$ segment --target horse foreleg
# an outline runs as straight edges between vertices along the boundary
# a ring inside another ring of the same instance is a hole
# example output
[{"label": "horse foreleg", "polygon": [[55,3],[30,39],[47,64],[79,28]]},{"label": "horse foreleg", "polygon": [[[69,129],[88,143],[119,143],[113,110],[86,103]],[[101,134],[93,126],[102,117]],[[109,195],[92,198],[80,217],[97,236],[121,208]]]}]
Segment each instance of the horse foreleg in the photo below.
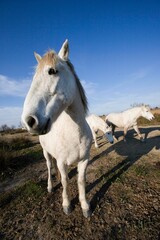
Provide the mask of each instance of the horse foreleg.
[{"label": "horse foreleg", "polygon": [[52,167],[52,158],[50,154],[44,150],[43,151],[44,157],[45,157],[48,170],[48,187],[47,185],[48,192],[52,192],[52,186],[53,188],[52,183],[51,169]]},{"label": "horse foreleg", "polygon": [[136,125],[132,127],[134,128],[134,129],[138,135],[141,141],[144,141],[144,139],[139,130],[137,125]]},{"label": "horse foreleg", "polygon": [[97,139],[96,138],[96,134],[92,129],[92,133],[95,144],[95,147],[98,148]]},{"label": "horse foreleg", "polygon": [[85,178],[86,176],[86,171],[88,163],[88,159],[85,159],[87,160],[81,161],[78,163],[78,183],[79,195],[79,199],[83,213],[84,217],[89,217],[91,215],[90,206],[87,201],[86,198],[85,184],[86,180]]},{"label": "horse foreleg", "polygon": [[126,143],[126,137],[128,129],[129,128],[124,128],[124,135],[123,139]]},{"label": "horse foreleg", "polygon": [[112,130],[112,135],[114,140],[117,141],[117,138],[115,136],[115,128],[116,126],[112,124],[111,126]]},{"label": "horse foreleg", "polygon": [[59,171],[61,175],[61,181],[63,189],[62,194],[63,203],[62,204],[64,213],[68,215],[71,211],[70,201],[68,195],[68,177],[67,166],[65,164],[61,163],[60,164],[58,160],[57,163],[57,164]]},{"label": "horse foreleg", "polygon": [[59,180],[61,180],[60,173],[57,166],[57,162],[55,158],[52,158],[52,174],[55,175],[56,175],[57,180],[61,181]]}]

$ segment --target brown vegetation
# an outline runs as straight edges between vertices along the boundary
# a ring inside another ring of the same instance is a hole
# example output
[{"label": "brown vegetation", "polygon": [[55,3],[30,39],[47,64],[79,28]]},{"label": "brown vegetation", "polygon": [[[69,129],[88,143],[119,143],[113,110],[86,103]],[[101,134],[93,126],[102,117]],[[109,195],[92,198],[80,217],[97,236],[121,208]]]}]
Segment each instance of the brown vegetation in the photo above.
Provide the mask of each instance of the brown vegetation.
[{"label": "brown vegetation", "polygon": [[[141,126],[140,131],[147,138],[146,143],[142,143],[134,135],[134,131],[130,130],[128,134],[128,143],[122,142],[122,132],[118,130],[116,133],[119,137],[119,141],[111,145],[101,136],[98,137],[100,148],[95,150],[94,143],[91,150],[91,158],[87,173],[87,198],[90,200],[93,213],[90,219],[84,219],[78,199],[78,193],[76,180],[77,176],[77,172],[75,167],[70,168],[69,177],[69,186],[73,209],[72,213],[67,217],[62,210],[62,187],[58,180],[53,177],[54,183],[54,191],[50,194],[47,193],[47,169],[38,140],[37,136],[30,136],[28,133],[6,134],[0,137],[0,150],[5,149],[6,159],[6,163],[0,162],[3,166],[0,173],[1,178],[0,191],[0,239],[20,239],[27,240],[29,239],[56,240],[66,239],[71,240],[77,239],[92,240],[134,240],[158,240],[160,236],[160,187],[159,183],[160,177],[160,127],[156,125],[154,126]],[[0,159],[3,160],[3,153]]]}]

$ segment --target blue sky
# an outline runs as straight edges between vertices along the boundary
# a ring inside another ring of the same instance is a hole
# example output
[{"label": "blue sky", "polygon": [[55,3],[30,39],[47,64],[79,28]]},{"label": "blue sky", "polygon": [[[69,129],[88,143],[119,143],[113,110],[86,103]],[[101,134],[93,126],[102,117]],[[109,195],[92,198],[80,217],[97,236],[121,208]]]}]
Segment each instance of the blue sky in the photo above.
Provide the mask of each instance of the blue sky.
[{"label": "blue sky", "polygon": [[160,1],[152,0],[132,0],[128,1],[118,0],[113,1],[101,0],[87,1],[67,0],[55,1],[29,0],[25,1],[21,0],[1,0],[0,3],[0,125],[5,124],[19,126],[24,99],[30,85],[34,71],[34,67],[36,63],[33,53],[35,51],[42,55],[49,49],[59,50],[65,39],[69,39],[70,51],[70,59],[75,67],[77,74],[81,80],[86,91],[89,103],[90,113],[105,114],[115,111],[122,111],[128,108],[133,104],[138,103],[143,103],[148,104],[152,107],[160,106]]}]

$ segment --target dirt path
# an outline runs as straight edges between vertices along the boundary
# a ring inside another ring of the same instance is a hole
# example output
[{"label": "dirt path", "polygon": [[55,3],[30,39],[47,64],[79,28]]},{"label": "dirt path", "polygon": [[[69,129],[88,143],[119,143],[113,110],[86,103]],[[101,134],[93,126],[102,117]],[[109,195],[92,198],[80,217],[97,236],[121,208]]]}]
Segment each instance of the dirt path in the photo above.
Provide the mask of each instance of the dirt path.
[{"label": "dirt path", "polygon": [[95,149],[93,144],[91,151],[91,158],[87,173],[87,197],[90,201],[93,213],[90,219],[86,219],[83,217],[78,198],[77,184],[75,184],[77,176],[76,168],[74,166],[70,169],[69,176],[69,186],[73,209],[72,213],[67,217],[62,210],[62,197],[61,199],[62,189],[61,184],[54,178],[54,191],[51,195],[46,192],[47,180],[47,171],[45,161],[40,154],[40,160],[33,160],[16,171],[11,178],[0,184],[1,197],[0,198],[0,239],[40,239],[45,240],[56,239],[85,239],[89,240],[100,239],[124,239],[128,240],[133,239],[141,240],[151,239],[158,240],[160,236],[159,234],[160,224],[160,128],[156,125],[139,129],[146,137],[146,143],[141,143],[135,136],[133,139],[134,131],[129,131],[127,144],[122,141],[122,132],[117,130],[118,141],[112,145],[106,142],[100,135],[98,139],[99,145],[99,149]]}]

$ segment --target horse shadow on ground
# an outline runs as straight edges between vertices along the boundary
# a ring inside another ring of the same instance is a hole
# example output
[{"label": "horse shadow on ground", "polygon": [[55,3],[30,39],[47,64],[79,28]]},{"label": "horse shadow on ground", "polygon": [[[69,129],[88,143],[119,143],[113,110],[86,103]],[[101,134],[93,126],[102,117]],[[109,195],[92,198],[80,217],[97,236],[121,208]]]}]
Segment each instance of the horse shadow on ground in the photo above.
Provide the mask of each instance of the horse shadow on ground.
[{"label": "horse shadow on ground", "polygon": [[[134,138],[130,138],[127,142],[122,141],[117,142],[109,147],[105,150],[91,159],[89,163],[90,164],[91,164],[99,159],[104,156],[114,151],[118,154],[118,155],[126,157],[123,161],[119,163],[110,170],[103,174],[98,178],[91,183],[86,187],[86,192],[88,193],[99,184],[102,182],[103,184],[104,179],[108,178],[108,179],[99,189],[94,195],[91,199],[90,203],[91,205],[92,212],[94,212],[100,201],[104,196],[111,185],[125,172],[136,162],[144,155],[148,154],[154,148],[158,150],[160,155],[160,135],[152,137],[151,137],[150,137],[146,139],[145,143],[143,143],[138,139]],[[160,128],[156,128],[152,127],[150,128],[143,128],[142,127],[141,132],[145,134],[147,137],[149,133],[156,130],[160,130]],[[72,200],[72,206],[75,207],[78,203],[78,196]],[[76,169],[72,169],[69,174],[70,178],[74,176],[76,173]],[[133,136],[131,135],[135,132],[130,131],[129,136]]]},{"label": "horse shadow on ground", "polygon": [[[148,134],[152,132],[157,130],[160,131],[160,127],[148,127],[150,128],[139,127],[139,130],[142,135],[144,138],[145,140],[148,136]],[[126,139],[133,138],[136,136],[137,136],[137,134],[134,129],[129,129],[126,136]],[[124,131],[120,130],[116,130],[118,131],[115,131],[115,135],[117,139],[118,139],[124,135]]]},{"label": "horse shadow on ground", "polygon": [[[143,144],[138,138],[137,140],[134,136],[135,133],[134,130],[130,130],[128,133],[127,143],[122,140],[117,142],[116,142],[108,147],[102,152],[93,157],[89,162],[89,166],[96,161],[98,161],[101,157],[106,156],[114,150],[118,155],[126,157],[123,161],[119,163],[111,169],[102,175],[86,186],[86,192],[87,194],[93,190],[97,185],[104,182],[104,179],[108,179],[98,190],[93,196],[90,201],[92,211],[93,213],[101,200],[105,195],[110,186],[125,172],[137,161],[144,155],[148,154],[151,150],[155,148],[158,150],[160,155],[160,133],[156,136],[146,138],[151,132],[159,130],[160,132],[160,127],[150,127],[148,128],[140,128],[141,133],[145,135],[146,140]],[[79,199],[78,194],[71,200],[72,210],[79,204]],[[69,179],[71,179],[77,175],[77,167],[73,167],[68,174]],[[102,141],[99,144],[100,148],[108,143],[104,137],[105,136],[98,136],[98,141]],[[60,184],[59,179],[58,182],[53,188],[54,193],[63,186]],[[119,130],[117,135],[122,136],[123,132]],[[45,187],[46,185],[46,180],[43,179]],[[56,178],[55,181],[57,182]]]}]

